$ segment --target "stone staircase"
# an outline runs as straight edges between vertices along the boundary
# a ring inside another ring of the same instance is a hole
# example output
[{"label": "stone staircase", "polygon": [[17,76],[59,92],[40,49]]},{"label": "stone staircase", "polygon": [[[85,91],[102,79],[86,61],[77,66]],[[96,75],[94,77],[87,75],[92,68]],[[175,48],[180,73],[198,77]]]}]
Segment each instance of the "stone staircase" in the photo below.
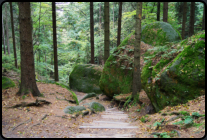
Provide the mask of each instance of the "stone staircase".
[{"label": "stone staircase", "polygon": [[[91,123],[85,123],[81,126],[78,128],[82,129],[86,129],[88,133],[83,133],[76,136],[78,138],[128,138],[136,136],[134,132],[137,130],[139,130],[137,126],[132,126],[129,122],[128,124],[129,120],[128,115],[121,111],[117,111],[119,110],[116,108],[109,108],[111,109],[107,109],[101,116],[101,119],[99,120],[94,121]],[[134,129],[135,131],[133,131]]]}]

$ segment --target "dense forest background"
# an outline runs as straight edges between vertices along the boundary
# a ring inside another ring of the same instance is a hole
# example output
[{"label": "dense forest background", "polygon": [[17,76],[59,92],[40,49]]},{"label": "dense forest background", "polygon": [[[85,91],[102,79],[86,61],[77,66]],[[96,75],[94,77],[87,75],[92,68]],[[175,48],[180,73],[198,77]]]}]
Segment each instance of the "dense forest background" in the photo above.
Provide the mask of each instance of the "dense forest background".
[{"label": "dense forest background", "polygon": [[[77,64],[85,64],[90,63],[91,57],[90,30],[90,2],[56,2],[56,28],[57,32],[58,64],[59,81],[67,83],[69,82],[69,75],[76,63]],[[45,76],[43,77],[54,79],[54,62],[53,39],[52,2],[31,2],[31,14],[33,29],[33,48],[35,64],[35,71],[36,75]],[[14,25],[15,43],[13,40],[12,35],[11,6],[7,1],[2,6],[2,67],[8,69],[12,69],[20,73],[20,51],[19,14],[18,3],[12,2],[13,23]],[[100,65],[104,54],[104,2],[94,2],[93,5],[94,31],[94,51],[95,63]],[[121,37],[121,43],[135,28],[136,2],[122,2]],[[112,53],[113,48],[117,47],[117,40],[119,9],[119,2],[109,2],[110,44],[110,53]],[[181,35],[182,31],[183,2],[169,2],[168,7],[167,22],[171,24],[174,29]],[[158,20],[163,21],[163,2],[160,2],[160,19],[158,19],[158,2],[143,2],[142,9],[142,26],[154,22]],[[195,6],[194,33],[203,30],[205,24],[203,20],[204,14],[204,4],[200,2],[195,2]],[[187,2],[185,31],[185,35],[183,39],[189,37],[190,13],[190,2]],[[16,47],[17,61],[17,69],[14,64],[14,48],[13,50],[14,43]],[[6,50],[3,49],[5,45]]]}]

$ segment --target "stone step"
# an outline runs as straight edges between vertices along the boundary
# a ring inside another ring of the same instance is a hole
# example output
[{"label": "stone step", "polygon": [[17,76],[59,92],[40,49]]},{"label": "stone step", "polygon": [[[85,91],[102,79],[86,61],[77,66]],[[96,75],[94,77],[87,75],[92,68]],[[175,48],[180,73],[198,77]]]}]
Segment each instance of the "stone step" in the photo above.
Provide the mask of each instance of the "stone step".
[{"label": "stone step", "polygon": [[121,116],[129,116],[127,114],[123,114],[119,113],[120,114],[116,113],[118,114],[110,113],[104,113],[101,115],[108,115]]},{"label": "stone step", "polygon": [[122,116],[116,115],[118,116],[114,115],[101,115],[102,118],[117,119],[128,119],[128,116]]},{"label": "stone step", "polygon": [[91,122],[93,123],[85,123],[81,126],[101,126],[108,127],[115,126],[124,127],[122,126],[126,127],[124,126],[130,126],[130,124],[128,123],[122,123],[118,124],[110,123],[97,123]]},{"label": "stone step", "polygon": [[111,113],[121,113],[121,114],[125,112],[121,111],[107,111],[107,110],[104,112]]},{"label": "stone step", "polygon": [[78,128],[88,128],[101,129],[126,129],[139,128],[136,126],[122,126],[124,127],[116,126],[81,126]]},{"label": "stone step", "polygon": [[109,108],[105,110],[107,111],[117,109],[116,107],[114,108]]},{"label": "stone step", "polygon": [[109,134],[105,135],[93,134],[81,134],[76,137],[77,138],[130,138],[134,136],[136,134],[119,134],[107,135]]},{"label": "stone step", "polygon": [[116,124],[127,124],[129,123],[117,121],[93,121],[93,123],[103,123]]}]

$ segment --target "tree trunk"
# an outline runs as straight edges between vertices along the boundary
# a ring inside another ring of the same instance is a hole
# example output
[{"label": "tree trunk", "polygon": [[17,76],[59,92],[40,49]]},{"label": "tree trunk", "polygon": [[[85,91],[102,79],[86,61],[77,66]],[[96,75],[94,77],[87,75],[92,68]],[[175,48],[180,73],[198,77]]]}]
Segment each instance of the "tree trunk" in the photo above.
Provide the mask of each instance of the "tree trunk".
[{"label": "tree trunk", "polygon": [[35,73],[34,57],[33,52],[32,33],[32,22],[31,17],[30,2],[19,2],[19,19],[20,37],[20,43],[21,61],[21,82],[20,89],[17,93],[17,95],[24,95],[30,93],[32,93],[33,96],[39,96],[40,94],[36,84]]},{"label": "tree trunk", "polygon": [[192,36],[194,33],[194,26],[195,12],[195,2],[191,2],[191,6],[190,15],[189,30],[189,36]]},{"label": "tree trunk", "polygon": [[163,2],[163,22],[167,22],[168,16],[168,2]]},{"label": "tree trunk", "polygon": [[157,21],[160,21],[160,2],[157,2]]},{"label": "tree trunk", "polygon": [[104,63],[105,63],[109,56],[109,52],[110,54],[109,49],[109,31],[110,33],[109,28],[109,2],[104,2]]},{"label": "tree trunk", "polygon": [[5,7],[6,19],[6,29],[7,43],[7,47],[8,53],[10,56],[10,52],[9,41],[9,34],[8,27],[7,14],[7,3],[5,3]]},{"label": "tree trunk", "polygon": [[133,83],[132,87],[133,89],[132,93],[132,97],[136,102],[138,99],[137,93],[138,94],[140,92],[141,88],[141,79],[140,62],[140,52],[141,36],[141,26],[142,10],[142,2],[137,2],[136,20],[135,31],[135,41],[136,39],[134,50],[134,64],[133,79]]},{"label": "tree trunk", "polygon": [[17,63],[17,57],[16,52],[15,39],[14,29],[13,16],[12,6],[12,2],[9,2],[10,6],[10,8],[11,19],[12,33],[13,43],[14,57],[15,63],[15,67],[18,68]]},{"label": "tree trunk", "polygon": [[90,2],[90,37],[91,41],[90,39],[91,43],[91,64],[94,64],[94,26],[93,11],[93,2]]},{"label": "tree trunk", "polygon": [[153,13],[154,7],[156,2],[154,2],[153,7],[150,13]]},{"label": "tree trunk", "polygon": [[57,45],[56,30],[56,13],[55,2],[52,2],[52,13],[53,27],[53,38],[54,52],[54,67],[55,77],[55,81],[59,81],[58,74],[58,66],[57,51]]},{"label": "tree trunk", "polygon": [[203,20],[202,23],[203,21],[202,26],[202,30],[205,30],[205,6],[204,4],[203,16]]},{"label": "tree trunk", "polygon": [[182,39],[186,38],[185,37],[185,26],[186,20],[187,6],[187,2],[184,2],[184,6],[183,9],[184,7],[183,12],[183,16],[182,29]]},{"label": "tree trunk", "polygon": [[122,2],[119,2],[119,10],[118,23],[118,28],[117,41],[117,48],[120,44],[121,32],[121,25],[122,11]]},{"label": "tree trunk", "polygon": [[4,45],[4,54],[6,54],[5,39],[4,30],[3,18],[3,14],[2,17],[2,38],[3,40],[2,41]]}]

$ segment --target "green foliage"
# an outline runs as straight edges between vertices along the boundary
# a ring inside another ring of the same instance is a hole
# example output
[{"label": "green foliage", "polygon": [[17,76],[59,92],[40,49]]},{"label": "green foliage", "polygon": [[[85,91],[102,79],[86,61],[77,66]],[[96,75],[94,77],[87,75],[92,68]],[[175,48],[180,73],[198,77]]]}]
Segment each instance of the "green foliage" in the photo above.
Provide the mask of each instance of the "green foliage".
[{"label": "green foliage", "polygon": [[181,114],[185,116],[191,115],[186,111],[180,111]]},{"label": "green foliage", "polygon": [[10,79],[6,77],[2,76],[2,89],[6,89],[12,87],[16,86],[15,85],[15,83]]}]

